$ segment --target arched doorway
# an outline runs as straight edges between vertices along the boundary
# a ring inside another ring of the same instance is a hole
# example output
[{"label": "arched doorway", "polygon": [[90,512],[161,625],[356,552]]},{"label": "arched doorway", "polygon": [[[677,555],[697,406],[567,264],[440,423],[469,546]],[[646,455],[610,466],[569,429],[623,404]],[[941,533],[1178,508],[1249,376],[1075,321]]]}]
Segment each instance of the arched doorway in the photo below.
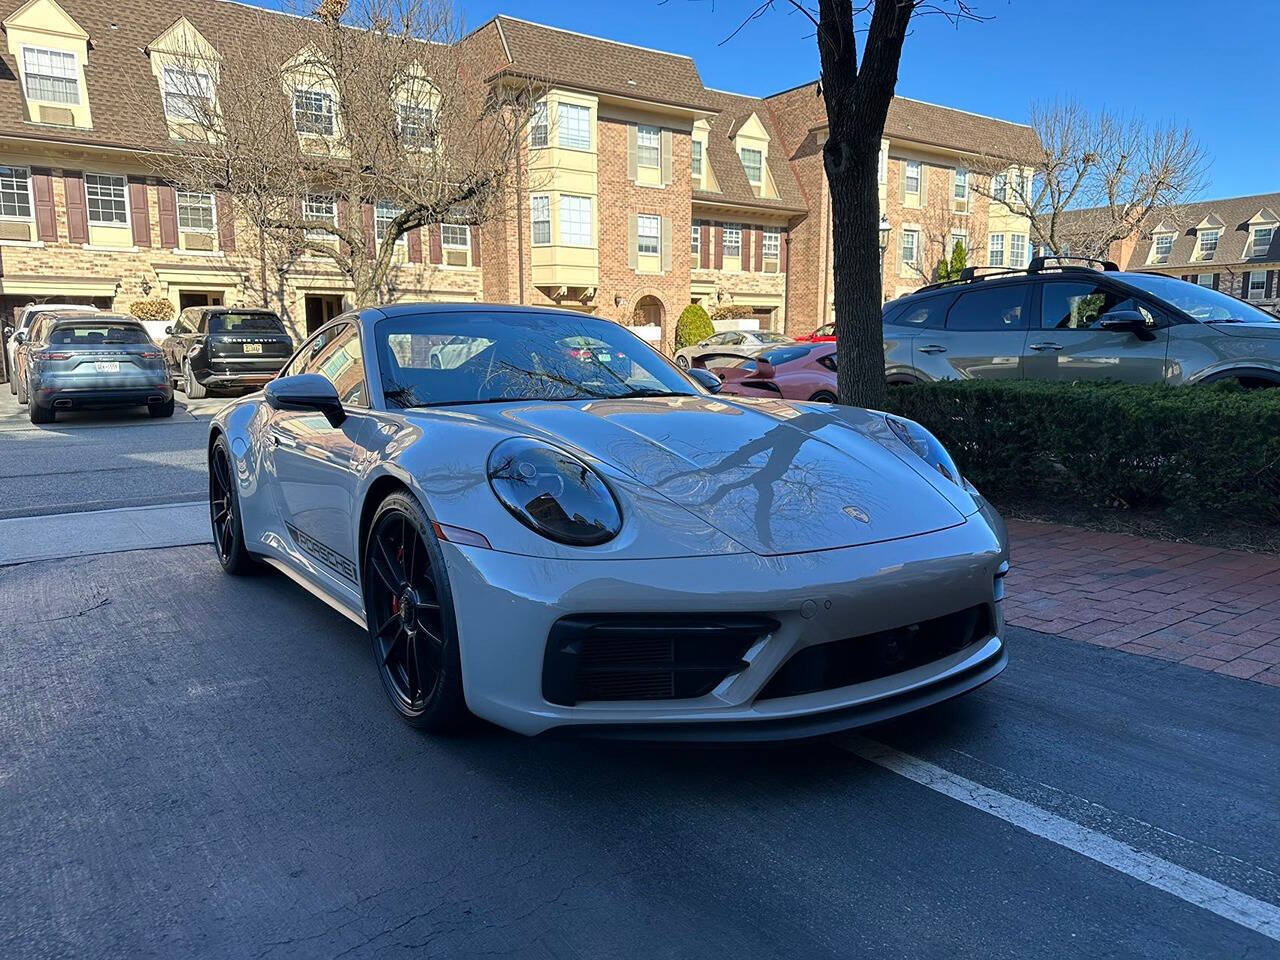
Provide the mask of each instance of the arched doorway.
[{"label": "arched doorway", "polygon": [[650,343],[661,346],[665,311],[662,301],[654,295],[644,295],[637,299],[632,318],[632,329],[635,334]]}]

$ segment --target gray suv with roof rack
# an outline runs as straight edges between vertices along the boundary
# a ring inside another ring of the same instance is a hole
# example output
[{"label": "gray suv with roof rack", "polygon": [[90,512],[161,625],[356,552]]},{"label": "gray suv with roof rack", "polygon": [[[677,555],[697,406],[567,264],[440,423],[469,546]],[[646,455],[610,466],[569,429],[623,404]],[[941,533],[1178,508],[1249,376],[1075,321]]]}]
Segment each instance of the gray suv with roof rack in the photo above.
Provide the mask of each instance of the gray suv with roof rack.
[{"label": "gray suv with roof rack", "polygon": [[952,378],[1071,380],[1116,380],[1133,383],[1206,383],[1233,379],[1247,386],[1280,386],[1280,318],[1222,292],[1164,275],[1122,271],[1111,261],[1083,260],[1102,269],[1070,263],[1084,258],[1035,258],[1026,270],[979,271],[986,268],[967,268],[958,280],[931,285],[885,305],[883,317],[888,382],[910,383]]}]

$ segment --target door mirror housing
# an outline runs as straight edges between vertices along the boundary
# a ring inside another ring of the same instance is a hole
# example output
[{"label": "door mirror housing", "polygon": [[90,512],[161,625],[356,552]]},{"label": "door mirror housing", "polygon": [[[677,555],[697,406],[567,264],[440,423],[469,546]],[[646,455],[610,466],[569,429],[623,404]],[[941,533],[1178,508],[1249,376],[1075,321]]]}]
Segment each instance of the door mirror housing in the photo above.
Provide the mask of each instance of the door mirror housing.
[{"label": "door mirror housing", "polygon": [[25,330],[20,330],[12,334],[13,340],[16,344],[22,344],[26,342],[28,338],[27,331]]},{"label": "door mirror housing", "polygon": [[338,428],[346,420],[346,414],[333,384],[320,374],[308,373],[276,378],[266,385],[264,392],[267,403],[275,410],[314,411],[323,414],[332,427]]},{"label": "door mirror housing", "polygon": [[1147,340],[1153,339],[1154,335],[1147,326],[1146,318],[1138,310],[1115,310],[1104,315],[1098,321],[1098,328],[1104,330],[1131,333],[1140,339]]},{"label": "door mirror housing", "polygon": [[688,372],[689,376],[701,386],[711,393],[719,393],[722,387],[722,382],[719,377],[704,368],[698,367],[692,367]]},{"label": "door mirror housing", "polygon": [[173,335],[174,331],[173,325],[167,325],[164,329],[164,333],[167,335]]}]

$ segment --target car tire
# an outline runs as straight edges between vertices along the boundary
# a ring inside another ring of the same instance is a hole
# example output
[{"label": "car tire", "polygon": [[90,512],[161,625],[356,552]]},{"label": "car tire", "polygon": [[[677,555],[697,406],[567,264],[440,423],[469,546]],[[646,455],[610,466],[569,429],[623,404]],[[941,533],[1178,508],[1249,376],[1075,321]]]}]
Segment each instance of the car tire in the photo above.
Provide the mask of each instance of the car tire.
[{"label": "car tire", "polygon": [[232,575],[241,576],[257,572],[261,565],[248,551],[244,535],[233,461],[225,435],[219,435],[211,447],[209,457],[209,495],[211,527],[215,552],[224,571]]},{"label": "car tire", "polygon": [[676,364],[683,370],[687,370],[690,369],[690,362],[687,356],[683,355],[676,355]]},{"label": "car tire", "polygon": [[819,391],[809,398],[811,402],[834,403],[838,402],[836,395],[828,391]]},{"label": "car tire", "polygon": [[378,507],[370,523],[363,554],[363,578],[369,638],[375,666],[392,707],[409,726],[433,733],[456,732],[465,726],[470,715],[464,697],[456,621],[443,553],[430,523],[416,500],[407,493],[392,493]]},{"label": "car tire", "polygon": [[156,418],[167,418],[172,417],[175,409],[175,401],[172,396],[166,401],[161,403],[148,405],[148,411],[151,417]]},{"label": "car tire", "polygon": [[30,422],[34,424],[49,424],[56,422],[56,411],[51,407],[45,408],[33,399],[28,400],[28,409]]},{"label": "car tire", "polygon": [[204,399],[207,395],[207,390],[204,385],[200,384],[193,374],[189,361],[184,361],[184,392],[188,399]]}]

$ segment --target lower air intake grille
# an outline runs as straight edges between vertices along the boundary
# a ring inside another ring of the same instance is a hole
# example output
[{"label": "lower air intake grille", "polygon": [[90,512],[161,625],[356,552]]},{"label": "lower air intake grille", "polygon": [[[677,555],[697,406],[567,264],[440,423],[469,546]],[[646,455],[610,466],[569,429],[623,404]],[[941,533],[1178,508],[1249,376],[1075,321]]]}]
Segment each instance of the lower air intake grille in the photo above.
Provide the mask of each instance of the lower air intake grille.
[{"label": "lower air intake grille", "polygon": [[707,694],[730,675],[746,667],[743,656],[757,640],[778,627],[777,621],[757,615],[605,615],[570,616],[557,621],[550,631],[543,670],[543,694],[549,702],[568,706],[585,701],[616,701],[695,698]]},{"label": "lower air intake grille", "polygon": [[992,633],[989,608],[985,603],[961,611],[906,626],[803,648],[791,657],[765,687],[758,699],[763,700],[805,694],[869,681],[919,667],[957,652]]}]

